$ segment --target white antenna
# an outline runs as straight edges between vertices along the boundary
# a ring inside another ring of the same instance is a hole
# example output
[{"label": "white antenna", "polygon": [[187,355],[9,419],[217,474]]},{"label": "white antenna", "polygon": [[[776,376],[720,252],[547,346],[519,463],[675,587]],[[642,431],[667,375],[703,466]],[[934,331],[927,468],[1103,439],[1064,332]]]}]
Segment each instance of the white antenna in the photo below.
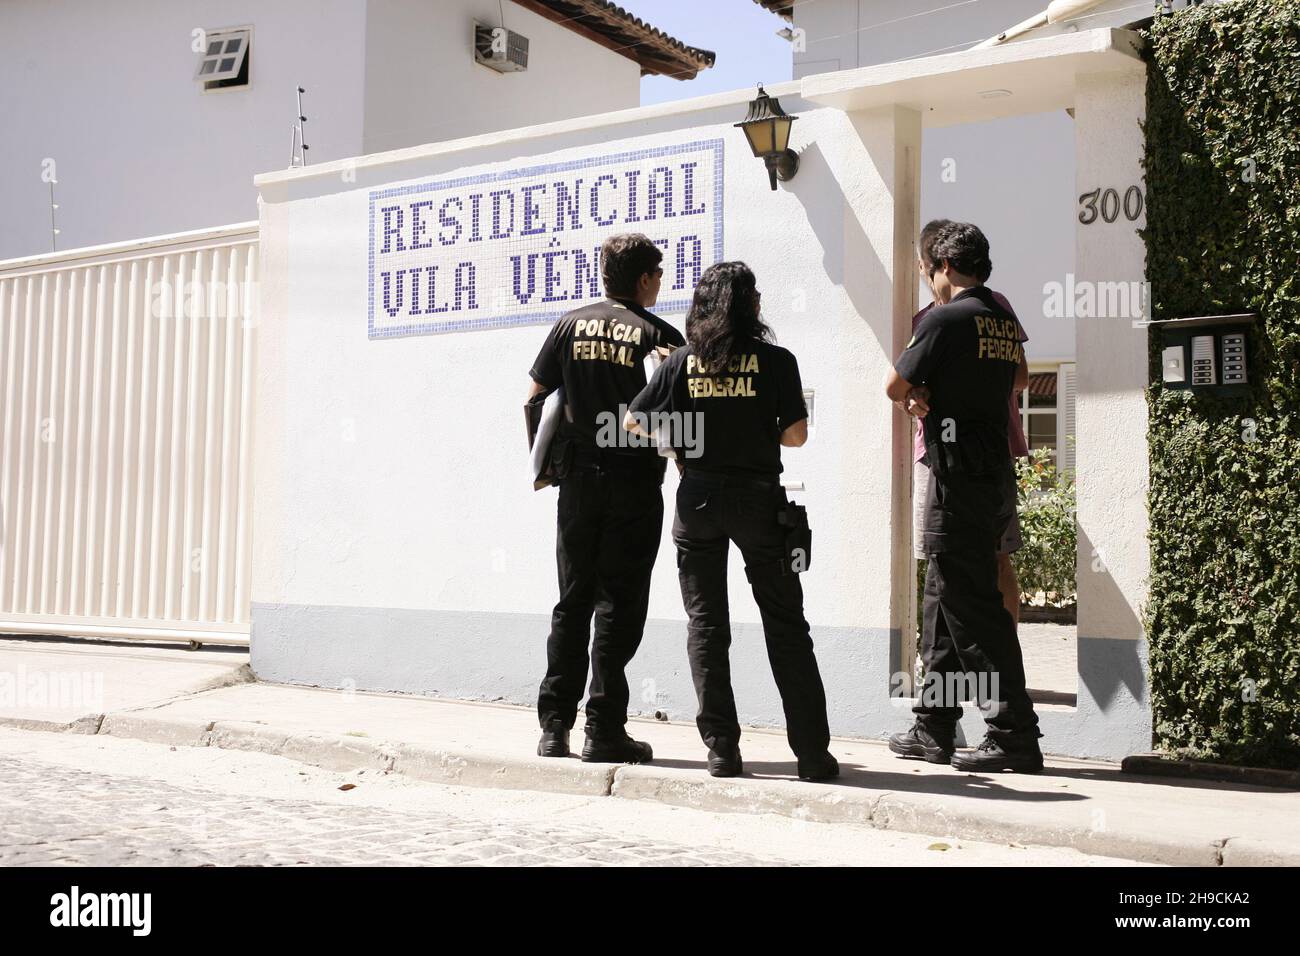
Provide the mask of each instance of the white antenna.
[{"label": "white antenna", "polygon": [[51,178],[49,182],[50,194],[50,219],[51,229],[52,251],[57,251],[57,238],[60,232],[56,225],[56,211],[59,207],[56,201],[55,192],[55,188],[56,180]]},{"label": "white antenna", "polygon": [[296,117],[291,136],[291,146],[290,167],[303,167],[307,165],[306,153],[309,148],[305,142],[304,125],[308,118],[303,113],[302,96],[306,91],[302,86],[296,87],[297,103]]}]

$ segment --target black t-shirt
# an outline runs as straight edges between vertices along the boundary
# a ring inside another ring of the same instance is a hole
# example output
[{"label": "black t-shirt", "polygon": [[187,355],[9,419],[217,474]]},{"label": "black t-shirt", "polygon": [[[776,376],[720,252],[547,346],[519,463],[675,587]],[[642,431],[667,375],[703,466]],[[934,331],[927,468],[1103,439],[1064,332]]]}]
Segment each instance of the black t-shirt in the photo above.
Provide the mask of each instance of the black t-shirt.
[{"label": "black t-shirt", "polygon": [[[895,363],[896,372],[911,384],[928,386],[930,411],[925,420],[927,451],[936,474],[953,467],[969,475],[992,474],[1011,465],[1007,439],[1008,403],[1023,352],[1017,318],[998,303],[990,289],[980,286],[962,291],[949,302],[934,308],[919,322],[911,341]],[[935,448],[943,452],[943,462],[935,463]]]},{"label": "black t-shirt", "polygon": [[710,370],[703,368],[690,345],[673,353],[655,373],[647,387],[633,401],[630,411],[646,415],[650,428],[656,428],[655,414],[674,413],[671,419],[659,420],[658,433],[668,426],[670,439],[680,462],[689,469],[775,478],[782,470],[779,438],[784,429],[808,417],[797,362],[790,351],[767,342],[751,341],[742,346],[725,369]]},{"label": "black t-shirt", "polygon": [[[630,401],[647,385],[644,358],[657,347],[675,348],[686,344],[680,331],[632,301],[606,299],[564,314],[553,326],[529,373],[533,379],[546,388],[564,387],[566,403],[572,414],[572,423],[565,426],[565,433],[584,444],[597,447],[597,436],[621,438],[623,415]],[[657,450],[652,446],[601,441],[607,452],[658,461]]]}]

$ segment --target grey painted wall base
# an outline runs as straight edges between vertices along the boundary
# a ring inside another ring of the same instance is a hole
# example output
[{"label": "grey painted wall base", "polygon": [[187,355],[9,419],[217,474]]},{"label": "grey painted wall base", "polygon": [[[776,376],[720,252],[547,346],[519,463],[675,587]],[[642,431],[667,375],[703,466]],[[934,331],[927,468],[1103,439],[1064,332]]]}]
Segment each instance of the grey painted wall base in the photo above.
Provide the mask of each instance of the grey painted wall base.
[{"label": "grey painted wall base", "polygon": [[[262,680],[326,687],[525,704],[533,703],[544,670],[549,614],[536,615],[358,607],[255,604],[252,610],[250,657],[253,671]],[[1078,708],[1044,710],[1040,714],[1044,751],[1057,754],[1115,759],[1151,748],[1145,646],[1132,641],[1079,639],[1080,679]],[[838,735],[878,739],[908,726],[912,701],[889,697],[891,632],[878,628],[813,627],[813,635],[828,700],[831,731]],[[679,621],[648,621],[641,648],[628,669],[632,714],[650,716],[659,710],[672,720],[693,720],[696,703],[687,663],[685,625]],[[740,721],[747,726],[782,727],[785,720],[767,660],[761,628],[757,623],[733,625],[732,670]],[[981,717],[970,707],[961,725],[967,741],[976,741],[983,735]]]}]

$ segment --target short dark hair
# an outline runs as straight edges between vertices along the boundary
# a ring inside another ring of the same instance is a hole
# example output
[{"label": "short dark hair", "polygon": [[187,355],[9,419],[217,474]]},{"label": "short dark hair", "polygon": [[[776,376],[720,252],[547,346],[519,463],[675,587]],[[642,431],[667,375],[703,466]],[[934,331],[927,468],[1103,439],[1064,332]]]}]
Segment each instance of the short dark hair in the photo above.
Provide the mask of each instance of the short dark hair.
[{"label": "short dark hair", "polygon": [[634,292],[641,276],[656,271],[663,257],[661,251],[646,235],[639,233],[626,233],[609,236],[602,245],[600,252],[602,277],[606,293],[610,295],[629,295]]},{"label": "short dark hair", "polygon": [[970,223],[955,222],[948,220],[933,220],[922,230],[920,242],[920,255],[927,267],[932,270],[946,260],[957,272],[971,276],[984,283],[991,274],[992,266],[987,238],[978,227]]}]

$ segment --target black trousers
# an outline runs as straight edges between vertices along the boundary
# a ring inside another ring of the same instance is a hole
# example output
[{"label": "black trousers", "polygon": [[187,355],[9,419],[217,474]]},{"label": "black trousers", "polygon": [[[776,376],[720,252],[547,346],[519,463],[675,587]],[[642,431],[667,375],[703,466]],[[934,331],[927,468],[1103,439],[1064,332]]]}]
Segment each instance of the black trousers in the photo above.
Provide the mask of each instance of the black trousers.
[{"label": "black trousers", "polygon": [[589,734],[618,736],[626,725],[629,691],[624,670],[641,643],[647,612],[652,568],[657,556],[663,523],[662,466],[654,461],[648,466],[574,470],[559,486],[556,557],[560,598],[554,609],[547,647],[547,671],[538,692],[538,718],[543,727],[556,722],[572,729],[587,679],[590,647],[591,684],[586,709],[586,729]]},{"label": "black trousers", "polygon": [[826,752],[829,741],[825,696],[803,607],[802,587],[798,575],[783,573],[784,531],[777,523],[777,512],[787,497],[779,485],[701,476],[688,470],[679,486],[673,536],[677,552],[679,580],[688,620],[688,655],[698,702],[697,725],[704,743],[712,749],[717,742],[738,743],[740,731],[729,668],[730,629],[727,577],[729,543],[735,541],[744,559],[747,575],[760,612],[770,665],[782,700],[790,746],[797,756],[814,756]]},{"label": "black trousers", "polygon": [[922,611],[921,655],[926,674],[914,711],[926,725],[950,731],[962,715],[961,700],[975,699],[990,707],[985,719],[990,737],[1039,737],[1038,720],[1027,692],[1023,660],[1014,621],[1006,609],[998,585],[996,546],[1015,511],[1015,476],[1004,474],[975,478],[932,474],[926,509],[927,566]]}]

